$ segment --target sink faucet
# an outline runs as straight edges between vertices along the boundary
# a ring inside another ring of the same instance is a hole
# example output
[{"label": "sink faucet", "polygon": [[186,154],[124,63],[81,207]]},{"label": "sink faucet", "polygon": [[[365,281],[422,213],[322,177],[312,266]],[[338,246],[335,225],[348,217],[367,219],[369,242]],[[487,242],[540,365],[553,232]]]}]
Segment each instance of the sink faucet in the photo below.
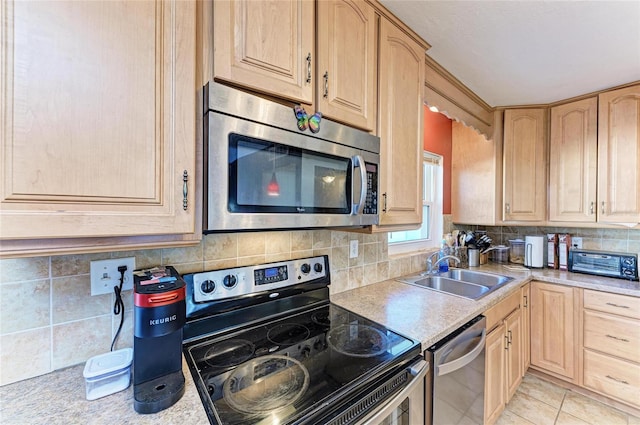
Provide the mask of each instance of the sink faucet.
[{"label": "sink faucet", "polygon": [[457,257],[453,255],[446,255],[440,258],[433,263],[433,257],[440,254],[440,251],[436,251],[429,256],[427,260],[427,269],[426,274],[433,274],[437,272],[433,270],[438,264],[444,260],[452,259],[455,260],[456,264],[460,264],[460,259]]}]

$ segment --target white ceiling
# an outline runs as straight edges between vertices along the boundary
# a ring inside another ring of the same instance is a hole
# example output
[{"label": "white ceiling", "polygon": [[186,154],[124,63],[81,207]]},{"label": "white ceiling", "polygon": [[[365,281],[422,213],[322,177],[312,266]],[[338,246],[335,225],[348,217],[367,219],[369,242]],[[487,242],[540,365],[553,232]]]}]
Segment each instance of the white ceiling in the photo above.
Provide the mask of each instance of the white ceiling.
[{"label": "white ceiling", "polygon": [[621,1],[466,1],[381,0],[382,4],[433,46],[426,53],[491,106],[499,106],[549,103],[635,81],[640,80],[640,0]]}]

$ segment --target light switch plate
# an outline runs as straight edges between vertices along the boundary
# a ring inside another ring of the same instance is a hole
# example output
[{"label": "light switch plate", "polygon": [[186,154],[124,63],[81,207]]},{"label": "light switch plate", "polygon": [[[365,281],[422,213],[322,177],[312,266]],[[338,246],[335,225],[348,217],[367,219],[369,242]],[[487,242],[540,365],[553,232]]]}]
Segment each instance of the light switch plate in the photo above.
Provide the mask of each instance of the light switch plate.
[{"label": "light switch plate", "polygon": [[120,285],[120,273],[117,267],[124,266],[128,267],[124,275],[123,290],[133,290],[133,272],[135,268],[135,257],[129,257],[125,258],[113,259],[105,260],[91,261],[90,265],[91,287],[91,296],[113,293],[113,287]]}]

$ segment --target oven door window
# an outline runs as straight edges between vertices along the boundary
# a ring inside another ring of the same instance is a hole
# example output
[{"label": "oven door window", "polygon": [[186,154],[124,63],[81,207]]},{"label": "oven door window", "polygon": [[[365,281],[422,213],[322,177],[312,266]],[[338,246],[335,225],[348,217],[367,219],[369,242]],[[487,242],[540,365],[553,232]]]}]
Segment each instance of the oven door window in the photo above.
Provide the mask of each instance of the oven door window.
[{"label": "oven door window", "polygon": [[229,187],[228,208],[230,212],[247,213],[251,212],[308,213],[346,214],[351,212],[352,187],[351,176],[351,159],[333,156],[231,133],[229,137]]}]

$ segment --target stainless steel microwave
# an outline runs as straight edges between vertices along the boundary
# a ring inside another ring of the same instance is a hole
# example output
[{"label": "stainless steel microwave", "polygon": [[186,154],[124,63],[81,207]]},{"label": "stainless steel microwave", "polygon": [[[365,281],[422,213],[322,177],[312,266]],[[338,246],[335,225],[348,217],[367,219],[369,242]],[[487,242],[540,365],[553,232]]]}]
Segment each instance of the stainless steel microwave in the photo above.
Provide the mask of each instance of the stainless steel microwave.
[{"label": "stainless steel microwave", "polygon": [[[204,232],[239,230],[364,226],[378,223],[378,206],[379,138],[368,133],[304,112],[301,107],[291,107],[210,81],[204,88],[204,183]],[[312,125],[308,126],[309,116],[312,116]]]}]

